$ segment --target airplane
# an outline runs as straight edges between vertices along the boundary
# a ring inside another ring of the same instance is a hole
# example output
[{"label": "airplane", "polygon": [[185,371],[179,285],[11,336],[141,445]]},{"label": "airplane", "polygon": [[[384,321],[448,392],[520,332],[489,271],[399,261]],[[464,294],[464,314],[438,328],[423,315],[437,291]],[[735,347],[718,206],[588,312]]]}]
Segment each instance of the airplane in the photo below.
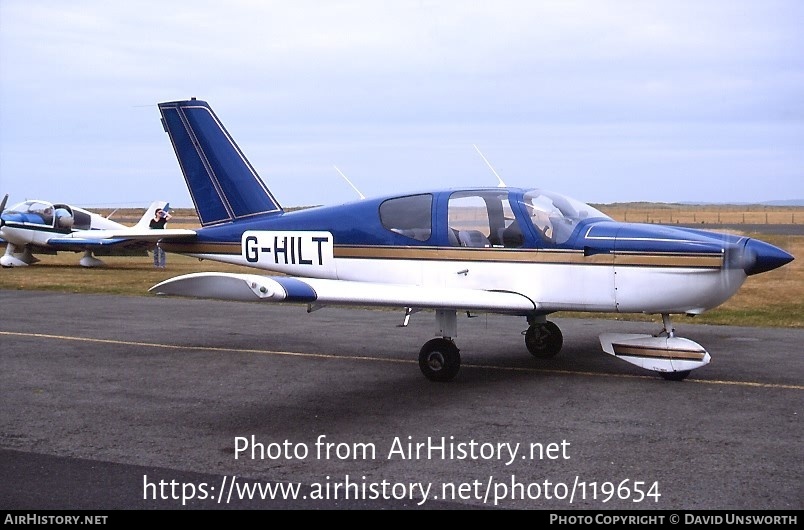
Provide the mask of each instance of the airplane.
[{"label": "airplane", "polygon": [[94,255],[117,256],[148,255],[148,251],[154,248],[158,239],[167,234],[176,237],[195,236],[195,231],[182,229],[151,230],[148,225],[157,208],[169,209],[169,203],[154,200],[136,225],[129,227],[90,211],[63,203],[53,203],[43,200],[27,200],[6,208],[9,197],[7,193],[0,204],[0,236],[6,243],[5,253],[0,259],[0,265],[5,268],[28,266],[40,261],[34,254],[55,254],[62,251],[84,252],[78,263],[84,267],[94,267],[105,266],[104,262]]},{"label": "airplane", "polygon": [[522,332],[526,348],[535,358],[551,358],[561,351],[564,334],[548,316],[559,311],[661,314],[662,329],[654,334],[603,333],[599,338],[603,351],[670,380],[684,380],[692,370],[707,365],[712,357],[699,343],[676,335],[670,316],[674,314],[697,315],[716,307],[736,293],[747,277],[781,267],[795,258],[783,250],[758,239],[682,227],[618,222],[590,205],[564,195],[539,188],[498,187],[429,190],[371,198],[341,204],[286,211],[275,198],[207,102],[195,99],[158,103],[163,127],[170,139],[201,223],[193,238],[163,238],[158,243],[165,251],[254,268],[256,273],[201,272],[178,276],[154,285],[149,292],[161,295],[255,302],[306,303],[308,313],[328,305],[377,306],[404,309],[403,327],[417,311],[432,310],[435,315],[435,336],[421,347],[418,360],[421,372],[432,382],[452,381],[458,373],[462,359],[456,344],[458,314],[496,313],[524,318],[528,327]]}]

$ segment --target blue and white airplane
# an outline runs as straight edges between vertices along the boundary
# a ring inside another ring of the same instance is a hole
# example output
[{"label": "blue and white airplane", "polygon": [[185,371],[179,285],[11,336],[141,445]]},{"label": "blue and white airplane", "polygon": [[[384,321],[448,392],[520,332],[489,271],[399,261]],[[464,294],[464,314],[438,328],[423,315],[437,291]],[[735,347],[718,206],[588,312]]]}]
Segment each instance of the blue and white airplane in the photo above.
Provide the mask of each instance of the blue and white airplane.
[{"label": "blue and white airplane", "polygon": [[97,267],[105,264],[94,255],[115,256],[148,255],[148,251],[154,248],[158,239],[167,235],[178,237],[195,236],[195,231],[182,229],[153,230],[149,228],[150,219],[154,217],[157,208],[170,208],[165,201],[154,201],[135,226],[129,227],[90,211],[71,205],[40,200],[28,200],[5,208],[9,195],[5,195],[0,206],[0,236],[6,243],[5,253],[0,259],[0,265],[7,268],[27,266],[40,261],[34,254],[55,254],[62,251],[83,252],[78,264],[84,267]]},{"label": "blue and white airplane", "polygon": [[397,307],[405,311],[403,325],[407,325],[410,315],[423,309],[434,310],[437,336],[424,344],[419,353],[420,370],[432,381],[450,381],[458,374],[461,358],[456,343],[458,314],[486,312],[512,315],[526,318],[525,345],[533,356],[546,359],[557,354],[564,343],[561,331],[548,315],[561,311],[659,314],[664,328],[656,335],[603,333],[600,338],[603,351],[672,380],[679,380],[710,361],[710,354],[696,342],[675,335],[670,314],[698,315],[721,304],[735,294],[748,276],[778,268],[794,259],[789,253],[757,239],[677,227],[618,222],[589,205],[544,189],[503,187],[433,190],[285,212],[206,101],[192,100],[159,103],[163,125],[170,138],[202,225],[193,239],[164,238],[158,244],[167,251],[274,272],[280,275],[208,272],[178,276],[151,287],[152,293],[239,301],[304,303],[311,311],[328,304]]}]

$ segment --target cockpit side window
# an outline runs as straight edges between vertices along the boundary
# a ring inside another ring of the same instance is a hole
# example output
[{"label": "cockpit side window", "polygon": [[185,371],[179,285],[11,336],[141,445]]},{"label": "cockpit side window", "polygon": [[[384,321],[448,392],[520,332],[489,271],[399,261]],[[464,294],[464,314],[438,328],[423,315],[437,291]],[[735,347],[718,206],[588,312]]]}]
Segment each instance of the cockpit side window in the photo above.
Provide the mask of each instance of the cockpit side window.
[{"label": "cockpit side window", "polygon": [[510,205],[507,191],[469,191],[453,193],[450,197],[448,207],[448,238],[452,246],[485,247],[521,247],[524,243],[524,237]]},{"label": "cockpit side window", "polygon": [[388,230],[419,241],[427,241],[432,235],[432,211],[433,197],[429,194],[421,194],[385,200],[379,207],[379,213],[381,224]]}]

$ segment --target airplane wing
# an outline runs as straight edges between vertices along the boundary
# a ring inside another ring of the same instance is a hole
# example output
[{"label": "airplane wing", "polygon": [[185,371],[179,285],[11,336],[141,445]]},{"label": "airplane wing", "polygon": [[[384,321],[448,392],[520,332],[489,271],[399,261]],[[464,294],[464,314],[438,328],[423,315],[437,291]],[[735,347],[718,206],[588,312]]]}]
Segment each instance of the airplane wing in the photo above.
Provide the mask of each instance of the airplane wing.
[{"label": "airplane wing", "polygon": [[445,309],[482,311],[517,314],[526,314],[540,308],[539,304],[519,293],[507,291],[491,291],[465,288],[431,287],[326,279],[302,278],[286,276],[268,276],[249,274],[207,272],[184,275],[169,279],[154,286],[149,291],[157,294],[239,301],[286,302],[392,307],[412,307],[426,309]]}]

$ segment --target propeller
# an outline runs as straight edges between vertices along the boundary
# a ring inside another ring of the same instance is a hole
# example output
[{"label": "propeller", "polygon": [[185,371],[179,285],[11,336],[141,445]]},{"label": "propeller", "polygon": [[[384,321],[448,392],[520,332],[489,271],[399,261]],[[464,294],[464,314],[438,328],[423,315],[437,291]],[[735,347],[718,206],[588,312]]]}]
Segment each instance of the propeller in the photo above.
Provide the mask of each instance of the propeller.
[{"label": "propeller", "polygon": [[8,192],[4,197],[0,203],[0,226],[1,228],[4,224],[4,220],[2,218],[2,213],[4,212],[9,196]]}]

